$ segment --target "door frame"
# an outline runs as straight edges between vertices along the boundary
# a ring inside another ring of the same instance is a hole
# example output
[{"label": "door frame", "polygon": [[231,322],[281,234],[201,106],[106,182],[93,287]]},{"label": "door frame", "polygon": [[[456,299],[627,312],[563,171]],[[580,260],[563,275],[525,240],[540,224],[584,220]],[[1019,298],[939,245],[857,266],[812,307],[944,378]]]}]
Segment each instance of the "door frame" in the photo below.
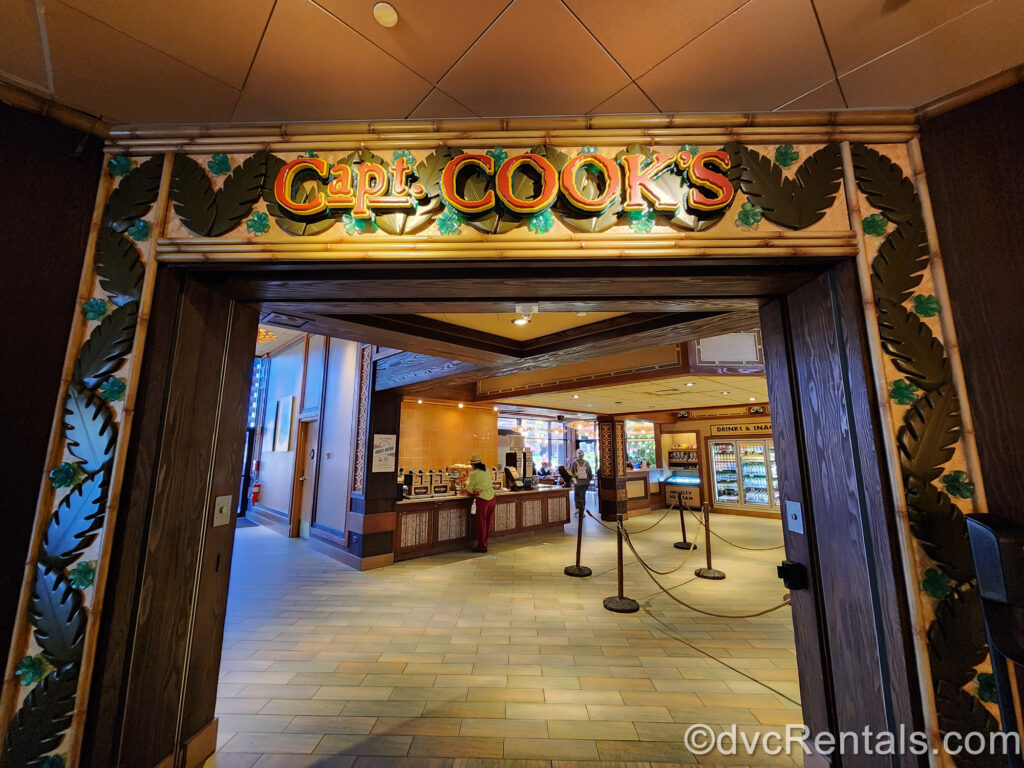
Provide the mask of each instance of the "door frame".
[{"label": "door frame", "polygon": [[288,524],[289,538],[300,538],[302,496],[308,483],[312,485],[311,491],[314,495],[311,501],[311,524],[315,519],[316,491],[320,458],[319,453],[319,438],[315,443],[314,448],[317,452],[314,458],[314,471],[312,477],[305,477],[305,468],[306,454],[309,448],[309,437],[310,423],[319,422],[319,414],[304,415],[298,418],[298,433],[296,441],[296,457],[292,479],[292,491],[289,509],[289,520]]}]

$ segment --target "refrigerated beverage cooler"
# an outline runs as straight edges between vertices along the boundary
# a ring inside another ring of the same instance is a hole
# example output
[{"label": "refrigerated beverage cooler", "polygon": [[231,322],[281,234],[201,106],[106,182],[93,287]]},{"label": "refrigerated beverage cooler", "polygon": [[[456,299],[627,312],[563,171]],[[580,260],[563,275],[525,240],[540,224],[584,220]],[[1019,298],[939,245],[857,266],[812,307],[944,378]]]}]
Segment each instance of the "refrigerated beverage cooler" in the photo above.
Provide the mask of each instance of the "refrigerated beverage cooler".
[{"label": "refrigerated beverage cooler", "polygon": [[774,445],[772,439],[753,439],[749,440],[713,440],[709,442],[714,503],[718,504],[754,507],[778,511],[779,499]]}]

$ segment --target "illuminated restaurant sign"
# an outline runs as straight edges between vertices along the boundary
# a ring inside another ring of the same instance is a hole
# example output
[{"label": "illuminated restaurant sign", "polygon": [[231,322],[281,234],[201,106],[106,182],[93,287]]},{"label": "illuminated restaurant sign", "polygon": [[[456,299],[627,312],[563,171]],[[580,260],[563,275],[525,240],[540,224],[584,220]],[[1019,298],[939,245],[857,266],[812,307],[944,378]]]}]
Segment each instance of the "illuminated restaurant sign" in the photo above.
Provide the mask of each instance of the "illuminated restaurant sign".
[{"label": "illuminated restaurant sign", "polygon": [[[581,215],[596,216],[618,204],[625,213],[651,210],[671,214],[683,206],[695,215],[722,213],[733,202],[734,190],[726,174],[730,167],[730,155],[723,150],[694,152],[684,149],[674,153],[620,153],[614,158],[593,152],[558,157],[532,152],[516,155],[462,153],[447,161],[438,177],[423,184],[412,158],[398,155],[392,165],[380,162],[332,163],[320,157],[300,157],[285,164],[278,172],[273,186],[277,204],[291,217],[301,220],[316,220],[343,212],[365,221],[391,209],[412,209],[439,193],[446,205],[468,216],[484,215],[497,209],[521,216],[532,216],[558,203]],[[312,195],[303,185],[312,180],[318,188]]]},{"label": "illuminated restaurant sign", "polygon": [[763,435],[772,433],[772,426],[770,421],[765,422],[712,425],[710,431],[712,436],[736,436]]}]

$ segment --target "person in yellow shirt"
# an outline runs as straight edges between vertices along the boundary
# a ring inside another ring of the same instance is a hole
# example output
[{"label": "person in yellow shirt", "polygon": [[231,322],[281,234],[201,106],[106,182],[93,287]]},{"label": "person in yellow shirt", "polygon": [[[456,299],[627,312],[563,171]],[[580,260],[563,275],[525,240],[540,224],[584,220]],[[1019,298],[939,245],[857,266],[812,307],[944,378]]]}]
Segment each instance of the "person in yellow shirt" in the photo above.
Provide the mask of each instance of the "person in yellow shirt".
[{"label": "person in yellow shirt", "polygon": [[470,458],[470,463],[473,468],[467,479],[466,490],[476,501],[476,514],[477,544],[472,551],[477,552],[487,552],[488,546],[488,535],[493,522],[496,503],[495,494],[491,477],[480,455],[475,453]]}]

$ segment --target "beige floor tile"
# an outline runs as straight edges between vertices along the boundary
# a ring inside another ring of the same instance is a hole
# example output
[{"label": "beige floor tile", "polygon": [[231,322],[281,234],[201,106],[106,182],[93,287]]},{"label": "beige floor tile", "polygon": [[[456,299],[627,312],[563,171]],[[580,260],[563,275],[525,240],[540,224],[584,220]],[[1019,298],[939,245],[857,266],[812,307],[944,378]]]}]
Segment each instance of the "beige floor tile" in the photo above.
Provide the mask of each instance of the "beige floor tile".
[{"label": "beige floor tile", "polygon": [[464,718],[459,735],[466,737],[490,737],[503,738],[507,737],[530,738],[548,738],[547,722],[543,720],[512,720],[489,718]]},{"label": "beige floor tile", "polygon": [[286,728],[287,733],[350,734],[369,734],[377,721],[377,717],[349,717],[339,716],[335,717],[300,715],[294,717]]},{"label": "beige floor tile", "polygon": [[630,690],[647,690],[651,691],[655,690],[655,686],[650,679],[621,678],[603,677],[581,677],[579,680],[581,688],[586,689],[601,689],[621,691]]},{"label": "beige floor tile", "polygon": [[426,717],[486,718],[505,718],[506,703],[498,701],[468,701],[466,702],[429,702],[425,704],[422,715]]},{"label": "beige floor tile", "polygon": [[316,685],[252,684],[251,684],[245,686],[239,694],[239,697],[250,698],[291,699],[310,699],[316,694],[320,686]]},{"label": "beige floor tile", "polygon": [[350,701],[344,704],[342,715],[347,717],[352,716],[382,716],[405,717],[417,717],[422,715],[426,703],[422,701],[386,701],[362,700],[360,701]]},{"label": "beige floor tile", "polygon": [[367,686],[321,686],[312,698],[319,699],[342,700],[387,700],[393,691],[393,687]]},{"label": "beige floor tile", "polygon": [[506,758],[535,759],[549,759],[556,755],[564,759],[585,760],[593,760],[598,759],[599,755],[595,742],[584,740],[526,739],[509,738],[505,739],[504,752]]},{"label": "beige floor tile", "polygon": [[249,733],[237,733],[218,751],[227,752],[258,753],[311,754],[323,737],[319,734]]},{"label": "beige floor tile", "polygon": [[763,694],[709,693],[699,693],[698,695],[705,706],[712,707],[732,706],[753,709],[782,709],[793,705],[784,703],[777,695],[768,693]]},{"label": "beige floor tile", "polygon": [[218,730],[239,733],[279,733],[284,731],[292,720],[293,716],[288,714],[282,715],[260,714],[218,714]]},{"label": "beige floor tile", "polygon": [[596,704],[619,705],[623,704],[622,694],[618,691],[602,690],[563,690],[549,689],[544,691],[544,702],[552,704]]},{"label": "beige floor tile", "polygon": [[575,677],[534,675],[532,676],[509,676],[507,685],[511,688],[535,688],[568,690],[581,688],[580,678]]},{"label": "beige floor tile", "polygon": [[687,750],[682,742],[626,741],[598,741],[597,746],[601,759],[606,760],[645,761],[671,762],[685,765],[697,763],[697,759]]},{"label": "beige floor tile", "polygon": [[467,697],[467,701],[492,701],[530,703],[543,703],[549,691],[544,689],[520,688],[469,688]]},{"label": "beige floor tile", "polygon": [[218,715],[225,714],[255,714],[268,704],[269,699],[263,698],[243,699],[245,698],[229,698],[216,699],[216,711]]},{"label": "beige floor tile", "polygon": [[331,735],[324,736],[315,750],[315,754],[319,755],[332,754],[382,756],[403,756],[407,754],[413,737],[409,736],[377,735]]},{"label": "beige floor tile", "polygon": [[573,720],[548,720],[548,736],[553,739],[579,739],[638,740],[639,737],[633,723],[602,720],[579,721]]},{"label": "beige floor tile", "polygon": [[265,755],[259,759],[253,768],[352,768],[356,759],[348,756],[341,757],[276,755]]},{"label": "beige floor tile", "polygon": [[410,700],[421,701],[463,701],[467,699],[467,694],[469,689],[453,687],[449,688],[407,687],[395,687],[390,697],[392,701]]},{"label": "beige floor tile", "polygon": [[551,704],[517,703],[511,702],[506,705],[505,717],[509,719],[548,720],[589,720],[588,708],[585,704]]},{"label": "beige floor tile", "polygon": [[305,715],[338,716],[345,705],[344,701],[308,700],[297,699],[272,699],[259,712],[259,714],[272,715]]},{"label": "beige floor tile", "polygon": [[459,735],[462,721],[458,718],[414,717],[415,718],[379,717],[372,730],[373,734],[453,736]]},{"label": "beige floor tile", "polygon": [[409,752],[409,756],[418,756],[495,758],[502,757],[504,744],[502,738],[447,736],[415,736]]},{"label": "beige floor tile", "polygon": [[667,708],[663,706],[643,706],[587,705],[587,709],[590,719],[597,720],[637,721],[656,722],[672,722],[672,717]]}]

